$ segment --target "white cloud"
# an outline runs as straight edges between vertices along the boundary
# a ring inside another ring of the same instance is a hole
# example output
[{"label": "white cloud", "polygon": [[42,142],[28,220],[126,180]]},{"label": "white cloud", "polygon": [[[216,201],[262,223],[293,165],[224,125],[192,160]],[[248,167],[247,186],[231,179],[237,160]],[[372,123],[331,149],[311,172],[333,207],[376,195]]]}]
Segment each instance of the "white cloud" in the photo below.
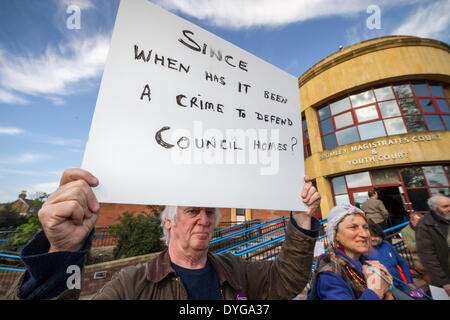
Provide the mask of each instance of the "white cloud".
[{"label": "white cloud", "polygon": [[55,192],[59,185],[59,181],[53,181],[55,182],[50,182],[40,183],[28,186],[23,189],[26,190],[27,190],[27,194],[30,194],[38,192],[44,192],[48,194]]},{"label": "white cloud", "polygon": [[412,1],[400,0],[395,1],[385,0],[361,0],[357,1],[339,0],[285,0],[281,1],[267,0],[181,0],[152,0],[157,4],[170,10],[179,11],[202,20],[208,21],[208,23],[222,27],[236,29],[263,26],[275,27],[285,25],[291,23],[330,16],[343,16],[352,15],[366,10],[368,6],[375,2],[379,5],[388,6],[395,6],[410,2]]},{"label": "white cloud", "polygon": [[0,134],[13,135],[23,134],[25,131],[23,129],[12,127],[0,127]]},{"label": "white cloud", "polygon": [[74,5],[78,6],[81,10],[85,10],[94,8],[94,4],[93,1],[89,0],[58,0],[58,4],[66,8],[72,5]]},{"label": "white cloud", "polygon": [[[25,104],[29,103],[28,101],[8,91],[4,90],[1,87],[0,89],[0,101],[1,103],[14,104]],[[0,56],[0,61],[1,59],[1,54]]]},{"label": "white cloud", "polygon": [[55,175],[59,175],[59,173],[53,172],[34,171],[26,170],[9,169],[5,168],[0,168],[0,173],[17,175],[21,175],[37,177],[48,176]]},{"label": "white cloud", "polygon": [[12,202],[18,199],[18,195],[20,193],[14,194],[9,190],[0,190],[0,203],[3,203]]},{"label": "white cloud", "polygon": [[[0,53],[3,57],[0,61],[0,84],[3,90],[0,87],[0,101],[3,93],[3,100],[13,100],[15,96],[8,96],[7,93],[13,91],[26,94],[37,95],[63,95],[72,93],[71,87],[87,80],[93,79],[99,76],[103,70],[109,48],[110,37],[104,36],[96,36],[86,39],[74,39],[56,47],[48,47],[44,54],[38,55],[32,55],[26,52],[21,55],[14,55],[4,51]],[[62,99],[52,96],[48,97],[57,104],[63,103]]]},{"label": "white cloud", "polygon": [[48,139],[48,143],[55,145],[61,146],[74,147],[84,147],[85,142],[79,139],[71,139],[61,138],[51,137]]},{"label": "white cloud", "polygon": [[15,158],[15,162],[20,163],[26,163],[35,162],[47,157],[43,155],[35,153],[23,153]]},{"label": "white cloud", "polygon": [[4,159],[0,159],[0,163],[3,164],[18,164],[31,163],[39,161],[48,158],[50,156],[37,153],[26,152],[15,156],[3,158]]},{"label": "white cloud", "polygon": [[398,27],[394,30],[392,34],[399,35],[411,35],[421,37],[434,38],[438,38],[442,35],[448,36],[450,20],[450,0],[443,0],[439,1],[435,1],[427,6],[421,6]]}]

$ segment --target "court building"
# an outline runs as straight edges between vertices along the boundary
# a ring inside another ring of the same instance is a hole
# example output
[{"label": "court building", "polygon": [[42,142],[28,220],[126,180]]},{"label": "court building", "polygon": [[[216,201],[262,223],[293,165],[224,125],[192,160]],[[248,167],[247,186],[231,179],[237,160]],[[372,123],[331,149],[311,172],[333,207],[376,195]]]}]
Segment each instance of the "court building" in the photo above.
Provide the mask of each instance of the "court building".
[{"label": "court building", "polygon": [[[400,223],[408,212],[429,210],[425,201],[432,195],[438,193],[449,195],[450,145],[450,48],[448,44],[436,40],[407,36],[389,36],[369,40],[341,49],[318,62],[304,73],[298,80],[302,118],[305,165],[306,173],[310,175],[322,196],[320,212],[323,219],[334,205],[345,203],[359,204],[365,201],[369,190],[376,189],[391,214],[390,220],[393,225]],[[239,209],[231,209],[231,220],[262,218],[267,220],[280,216],[286,216],[286,212]]]}]

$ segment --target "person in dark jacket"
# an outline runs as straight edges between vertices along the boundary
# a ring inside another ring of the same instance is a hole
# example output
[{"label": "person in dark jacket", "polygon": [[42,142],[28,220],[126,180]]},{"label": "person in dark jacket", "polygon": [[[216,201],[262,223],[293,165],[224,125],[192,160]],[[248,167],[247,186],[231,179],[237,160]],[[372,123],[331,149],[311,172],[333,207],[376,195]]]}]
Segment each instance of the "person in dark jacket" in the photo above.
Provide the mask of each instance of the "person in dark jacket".
[{"label": "person in dark jacket", "polygon": [[311,288],[308,294],[308,299],[313,300],[369,300],[394,299],[390,293],[388,283],[377,274],[369,269],[374,268],[392,284],[392,278],[386,268],[377,261],[369,261],[364,256],[370,249],[370,234],[367,219],[363,211],[349,204],[335,207],[328,213],[326,230],[329,243],[328,252],[319,256],[314,270]]},{"label": "person in dark jacket", "polygon": [[429,287],[427,286],[431,283],[430,278],[426,273],[425,269],[420,261],[417,253],[416,236],[416,227],[418,223],[424,216],[422,213],[415,211],[409,214],[409,223],[406,227],[401,230],[401,234],[405,244],[410,252],[413,260],[415,274],[413,275],[413,279],[416,285],[421,287],[424,291],[429,292]]},{"label": "person in dark jacket", "polygon": [[430,198],[428,202],[430,210],[419,222],[416,227],[416,236],[417,252],[420,260],[431,280],[431,285],[438,287],[443,288],[450,298],[450,236],[449,232],[450,214],[450,198],[443,195],[437,195]]},{"label": "person in dark jacket", "polygon": [[[307,208],[307,212],[291,212],[291,219],[286,231],[286,237],[281,250],[275,261],[253,262],[245,260],[232,254],[210,254],[208,250],[214,227],[218,219],[216,208],[194,207],[167,207],[161,216],[164,235],[168,248],[151,261],[135,266],[127,267],[118,272],[93,298],[98,299],[132,299],[136,300],[163,299],[281,299],[291,299],[301,292],[308,281],[311,270],[315,240],[320,227],[319,221],[311,216],[320,203],[320,195],[306,175],[301,197]],[[77,299],[81,288],[69,287],[71,275],[66,273],[67,267],[83,268],[86,256],[91,246],[94,226],[98,216],[99,204],[91,188],[99,184],[98,179],[83,169],[69,169],[64,172],[58,190],[51,194],[39,212],[39,219],[43,228],[23,250],[20,256],[28,268],[6,296],[10,299]]]}]

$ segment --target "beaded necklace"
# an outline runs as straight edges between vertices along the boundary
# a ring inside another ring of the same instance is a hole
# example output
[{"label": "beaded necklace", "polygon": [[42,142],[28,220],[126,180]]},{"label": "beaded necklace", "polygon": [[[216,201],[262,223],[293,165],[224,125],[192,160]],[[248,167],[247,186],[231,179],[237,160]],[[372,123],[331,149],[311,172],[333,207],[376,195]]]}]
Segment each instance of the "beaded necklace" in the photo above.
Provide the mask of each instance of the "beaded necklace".
[{"label": "beaded necklace", "polygon": [[356,272],[346,264],[345,267],[345,268],[348,273],[363,291],[367,288],[367,284],[365,280]]}]

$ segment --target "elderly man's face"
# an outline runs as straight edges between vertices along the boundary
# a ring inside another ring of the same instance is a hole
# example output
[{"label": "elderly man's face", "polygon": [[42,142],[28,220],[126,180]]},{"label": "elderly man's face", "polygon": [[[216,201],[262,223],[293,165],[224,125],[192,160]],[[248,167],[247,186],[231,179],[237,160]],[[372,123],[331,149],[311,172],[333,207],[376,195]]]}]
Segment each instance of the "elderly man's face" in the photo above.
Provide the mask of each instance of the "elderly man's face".
[{"label": "elderly man's face", "polygon": [[445,215],[449,216],[450,214],[450,198],[442,196],[443,197],[439,196],[440,197],[436,197],[436,200],[437,206],[436,210]]},{"label": "elderly man's face", "polygon": [[215,224],[215,208],[193,207],[178,207],[178,213],[175,225],[174,227],[169,221],[170,235],[170,243],[177,246],[182,250],[187,252],[191,250],[198,251],[208,250],[210,241],[212,237]]}]

